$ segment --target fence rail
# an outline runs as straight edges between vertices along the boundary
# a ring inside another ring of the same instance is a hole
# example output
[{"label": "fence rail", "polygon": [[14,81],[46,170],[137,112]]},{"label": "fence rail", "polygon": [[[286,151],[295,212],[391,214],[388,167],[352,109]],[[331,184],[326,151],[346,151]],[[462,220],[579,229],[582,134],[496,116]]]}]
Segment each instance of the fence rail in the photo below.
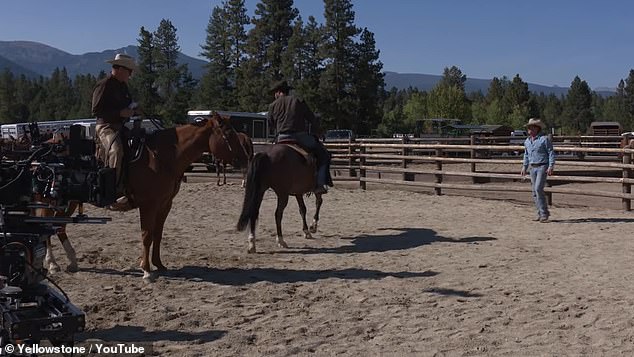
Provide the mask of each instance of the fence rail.
[{"label": "fence rail", "polygon": [[[367,183],[423,187],[433,188],[438,196],[446,189],[489,191],[530,192],[532,188],[519,173],[522,163],[521,158],[509,158],[509,154],[522,154],[524,146],[510,144],[509,140],[517,137],[424,138],[415,139],[405,137],[396,139],[362,139],[326,144],[332,154],[335,180],[358,181],[361,188],[366,189]],[[630,211],[633,198],[631,190],[634,180],[632,159],[634,148],[620,148],[620,137],[608,136],[573,136],[569,137],[553,137],[554,149],[558,156],[555,173],[547,179],[549,186],[546,190],[550,204],[554,194],[580,195],[621,199],[623,210]],[[613,190],[560,187],[566,184],[589,183],[610,185]],[[470,178],[469,183],[448,183],[444,180],[451,177]],[[579,170],[582,172],[562,172],[561,167]],[[513,172],[498,172],[498,168],[504,169],[509,170],[509,165],[513,165]],[[455,169],[467,163],[468,169]],[[620,192],[614,190],[615,185],[621,185]],[[455,167],[450,169],[444,165],[450,165]],[[341,171],[348,173],[340,176]],[[501,183],[490,183],[494,180]]]}]

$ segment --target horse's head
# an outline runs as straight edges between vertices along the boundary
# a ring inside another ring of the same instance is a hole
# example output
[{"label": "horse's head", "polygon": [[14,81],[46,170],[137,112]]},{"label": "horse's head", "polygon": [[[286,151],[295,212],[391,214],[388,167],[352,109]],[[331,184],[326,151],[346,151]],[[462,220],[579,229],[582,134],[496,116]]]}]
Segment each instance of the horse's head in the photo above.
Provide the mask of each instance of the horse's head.
[{"label": "horse's head", "polygon": [[234,158],[239,165],[247,164],[248,160],[248,153],[242,145],[235,130],[231,124],[228,117],[221,116],[217,113],[215,111],[209,121],[209,125],[213,126],[213,132],[209,142],[210,152],[212,152],[211,148],[212,146],[212,137],[214,137],[227,145],[228,149],[232,152]]}]

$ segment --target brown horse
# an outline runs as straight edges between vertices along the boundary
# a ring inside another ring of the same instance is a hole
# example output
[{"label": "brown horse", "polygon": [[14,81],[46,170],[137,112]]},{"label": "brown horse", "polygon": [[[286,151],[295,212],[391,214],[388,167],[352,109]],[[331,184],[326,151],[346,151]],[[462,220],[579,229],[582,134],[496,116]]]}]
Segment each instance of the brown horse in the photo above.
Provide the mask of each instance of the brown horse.
[{"label": "brown horse", "polygon": [[248,239],[248,253],[256,253],[255,238],[255,229],[259,214],[259,210],[264,194],[269,188],[273,189],[277,196],[277,207],[275,213],[275,217],[277,232],[277,242],[279,246],[284,248],[288,247],[283,238],[281,224],[284,209],[287,205],[289,196],[293,195],[297,200],[303,223],[303,230],[306,239],[312,238],[311,233],[317,232],[320,208],[323,201],[320,193],[316,195],[316,209],[313,222],[309,229],[306,220],[306,206],[303,199],[304,194],[311,193],[316,184],[315,171],[315,161],[312,156],[307,156],[290,145],[282,144],[276,144],[266,148],[263,152],[255,154],[248,168],[246,187],[242,211],[237,226],[238,231],[242,231],[250,224]]},{"label": "brown horse", "polygon": [[[173,199],[179,190],[182,179],[187,168],[205,152],[209,151],[220,142],[225,142],[236,152],[240,152],[240,146],[235,130],[215,112],[212,117],[200,122],[154,132],[146,140],[147,145],[140,159],[129,164],[127,185],[129,198],[140,211],[140,219],[142,234],[142,253],[140,265],[144,273],[143,280],[150,281],[156,276],[151,272],[150,261],[150,248],[152,249],[151,262],[159,271],[166,270],[161,260],[160,253],[160,246],[165,221],[171,209]],[[237,159],[241,162],[246,162],[247,158],[239,155]]]},{"label": "brown horse", "polygon": [[[248,161],[246,165],[242,165],[241,168],[242,174],[242,178],[241,187],[245,187],[246,177],[248,167],[254,156],[254,152],[253,143],[251,139],[246,133],[238,132],[238,137],[241,145],[245,151],[246,155],[247,155]],[[234,164],[235,166],[239,166],[235,163]]]},{"label": "brown horse", "polygon": [[[247,134],[241,132],[237,132],[237,136],[239,140],[240,146],[239,152],[234,152],[232,148],[226,140],[222,141],[216,141],[212,147],[210,147],[210,153],[212,154],[216,169],[217,179],[217,186],[221,185],[220,176],[220,172],[222,169],[223,177],[222,185],[226,185],[226,167],[228,163],[235,167],[242,167],[243,178],[242,187],[244,187],[244,179],[248,165],[253,156],[253,144],[250,138]],[[248,160],[246,164],[240,163],[239,158],[246,156]],[[230,126],[229,118],[222,116],[221,118]]]}]

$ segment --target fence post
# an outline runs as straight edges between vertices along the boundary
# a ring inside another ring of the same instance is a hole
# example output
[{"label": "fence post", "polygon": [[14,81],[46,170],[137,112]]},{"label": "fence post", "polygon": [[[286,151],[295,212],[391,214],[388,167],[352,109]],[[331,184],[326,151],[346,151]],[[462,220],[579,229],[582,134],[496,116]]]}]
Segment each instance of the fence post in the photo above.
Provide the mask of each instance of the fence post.
[{"label": "fence post", "polygon": [[[476,139],[474,135],[470,135],[470,144],[472,147],[477,144],[476,143]],[[475,160],[476,156],[476,150],[472,148],[470,151],[470,158]],[[476,171],[476,164],[477,163],[473,162],[470,165],[470,169],[471,173],[475,173]],[[477,183],[476,181],[476,177],[472,175],[472,182],[473,184]]]},{"label": "fence post", "polygon": [[348,151],[349,159],[348,157],[349,175],[351,177],[356,177],[356,171],[353,167],[354,163],[355,163],[355,159],[353,156],[354,152],[355,154],[355,150],[353,147],[354,139],[350,137],[348,139]]},{"label": "fence post", "polygon": [[[443,178],[442,174],[435,174],[435,182],[439,184],[443,182]],[[441,171],[442,171],[442,161],[440,160],[436,160],[436,170]],[[439,159],[443,157],[443,150],[441,149],[436,149],[436,157]],[[441,187],[435,187],[435,194],[437,195],[441,195],[442,191]]]},{"label": "fence post", "polygon": [[[410,150],[407,148],[403,147],[401,153],[403,157],[402,162],[402,169],[406,169],[408,164],[408,160],[405,158],[410,155],[409,154]],[[403,171],[402,177],[403,181],[414,181],[412,175],[412,174],[404,172]],[[408,144],[409,140],[408,136],[404,134],[402,138],[402,144],[404,145]]]},{"label": "fence post", "polygon": [[[622,198],[622,204],[623,210],[627,211],[631,211],[631,199]],[[622,162],[624,164],[631,164],[631,155],[633,154],[627,153],[623,153]],[[622,192],[629,194],[631,193],[631,184],[623,182],[622,185]],[[622,172],[622,178],[629,178],[631,169],[623,167]],[[626,148],[630,146],[627,144]]]},{"label": "fence post", "polygon": [[364,156],[366,152],[366,148],[364,143],[361,143],[361,145],[359,149],[360,153],[359,162],[360,170],[359,168],[360,183],[360,187],[362,190],[366,190],[366,182],[363,180],[366,176],[366,170],[360,167],[362,167],[366,165],[366,157]]}]

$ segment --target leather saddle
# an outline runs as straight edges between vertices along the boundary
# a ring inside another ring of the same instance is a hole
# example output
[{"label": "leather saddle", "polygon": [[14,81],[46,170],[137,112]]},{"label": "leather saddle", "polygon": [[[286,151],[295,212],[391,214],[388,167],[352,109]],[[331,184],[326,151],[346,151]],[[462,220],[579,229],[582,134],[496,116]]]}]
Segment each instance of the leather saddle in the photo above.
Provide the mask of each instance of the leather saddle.
[{"label": "leather saddle", "polygon": [[285,145],[296,151],[303,159],[305,163],[309,165],[313,165],[317,168],[317,160],[316,155],[310,152],[301,146],[296,140],[290,139],[286,139],[276,142],[280,145]]}]

